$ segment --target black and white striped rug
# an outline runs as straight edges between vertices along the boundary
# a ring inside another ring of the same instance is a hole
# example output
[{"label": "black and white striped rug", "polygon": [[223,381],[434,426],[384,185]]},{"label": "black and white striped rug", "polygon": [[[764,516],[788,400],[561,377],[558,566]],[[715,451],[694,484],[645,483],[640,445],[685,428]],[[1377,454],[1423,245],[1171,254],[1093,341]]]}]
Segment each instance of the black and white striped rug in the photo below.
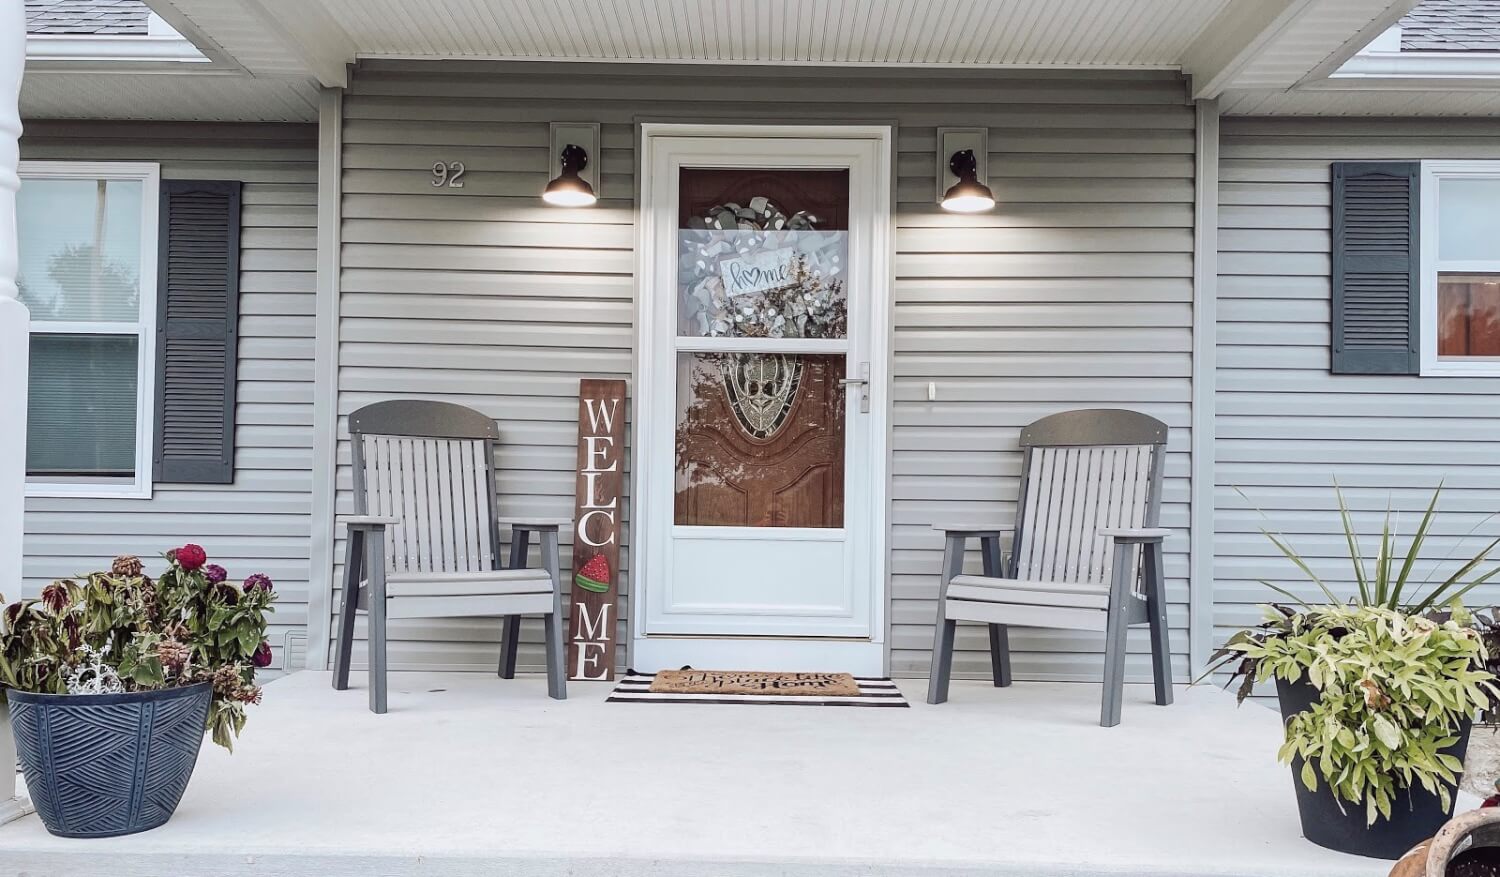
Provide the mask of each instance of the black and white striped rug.
[{"label": "black and white striped rug", "polygon": [[636,703],[758,704],[909,708],[908,704],[893,681],[887,678],[855,677],[859,690],[859,696],[836,696],[745,694],[703,694],[659,693],[649,691],[655,675],[630,672],[620,680],[606,702]]}]

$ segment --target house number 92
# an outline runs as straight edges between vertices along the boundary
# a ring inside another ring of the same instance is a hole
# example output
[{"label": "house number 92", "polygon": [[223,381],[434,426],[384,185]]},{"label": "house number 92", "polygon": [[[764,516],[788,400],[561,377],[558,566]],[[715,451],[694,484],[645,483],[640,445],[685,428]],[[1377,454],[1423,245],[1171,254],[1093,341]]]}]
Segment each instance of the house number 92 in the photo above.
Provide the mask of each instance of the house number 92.
[{"label": "house number 92", "polygon": [[464,163],[460,161],[453,161],[449,162],[437,161],[432,165],[431,172],[432,176],[431,183],[432,187],[439,187],[460,188],[464,187],[463,177],[466,171]]}]

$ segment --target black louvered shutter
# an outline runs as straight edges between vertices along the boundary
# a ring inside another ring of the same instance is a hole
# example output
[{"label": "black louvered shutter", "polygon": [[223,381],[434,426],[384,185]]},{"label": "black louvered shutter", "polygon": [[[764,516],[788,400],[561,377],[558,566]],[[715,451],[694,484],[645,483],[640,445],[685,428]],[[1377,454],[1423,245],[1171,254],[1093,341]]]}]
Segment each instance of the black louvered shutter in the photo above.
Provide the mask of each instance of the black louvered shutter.
[{"label": "black louvered shutter", "polygon": [[1419,374],[1419,192],[1420,164],[1415,162],[1335,162],[1332,171],[1332,372],[1347,374]]},{"label": "black louvered shutter", "polygon": [[227,483],[233,482],[241,183],[233,181],[163,180],[161,184],[158,284],[156,431],[154,477],[156,482]]}]

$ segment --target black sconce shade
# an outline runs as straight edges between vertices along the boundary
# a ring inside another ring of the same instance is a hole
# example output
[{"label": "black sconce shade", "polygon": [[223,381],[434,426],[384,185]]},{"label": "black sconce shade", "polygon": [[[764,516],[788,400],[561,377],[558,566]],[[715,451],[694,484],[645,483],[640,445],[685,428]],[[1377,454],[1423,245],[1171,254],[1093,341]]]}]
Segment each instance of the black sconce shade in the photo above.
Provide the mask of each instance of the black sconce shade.
[{"label": "black sconce shade", "polygon": [[542,195],[544,201],[555,206],[578,207],[593,205],[597,201],[597,197],[591,185],[579,176],[579,172],[587,166],[589,158],[585,149],[575,144],[569,144],[561,151],[561,173],[547,184]]},{"label": "black sconce shade", "polygon": [[977,160],[973,150],[966,149],[954,153],[950,159],[949,167],[953,174],[958,177],[958,181],[944,193],[941,204],[944,209],[954,212],[969,213],[985,211],[995,207],[995,200],[989,187],[977,180]]}]

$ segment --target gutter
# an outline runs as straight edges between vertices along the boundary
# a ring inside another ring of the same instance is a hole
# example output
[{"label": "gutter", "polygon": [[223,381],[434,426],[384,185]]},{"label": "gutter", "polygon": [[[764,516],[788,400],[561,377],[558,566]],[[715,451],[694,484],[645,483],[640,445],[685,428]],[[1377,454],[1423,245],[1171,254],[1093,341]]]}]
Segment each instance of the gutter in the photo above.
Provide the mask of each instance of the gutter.
[{"label": "gutter", "polygon": [[212,63],[211,59],[202,54],[191,42],[179,36],[123,35],[27,34],[25,59],[29,62],[107,62]]}]

